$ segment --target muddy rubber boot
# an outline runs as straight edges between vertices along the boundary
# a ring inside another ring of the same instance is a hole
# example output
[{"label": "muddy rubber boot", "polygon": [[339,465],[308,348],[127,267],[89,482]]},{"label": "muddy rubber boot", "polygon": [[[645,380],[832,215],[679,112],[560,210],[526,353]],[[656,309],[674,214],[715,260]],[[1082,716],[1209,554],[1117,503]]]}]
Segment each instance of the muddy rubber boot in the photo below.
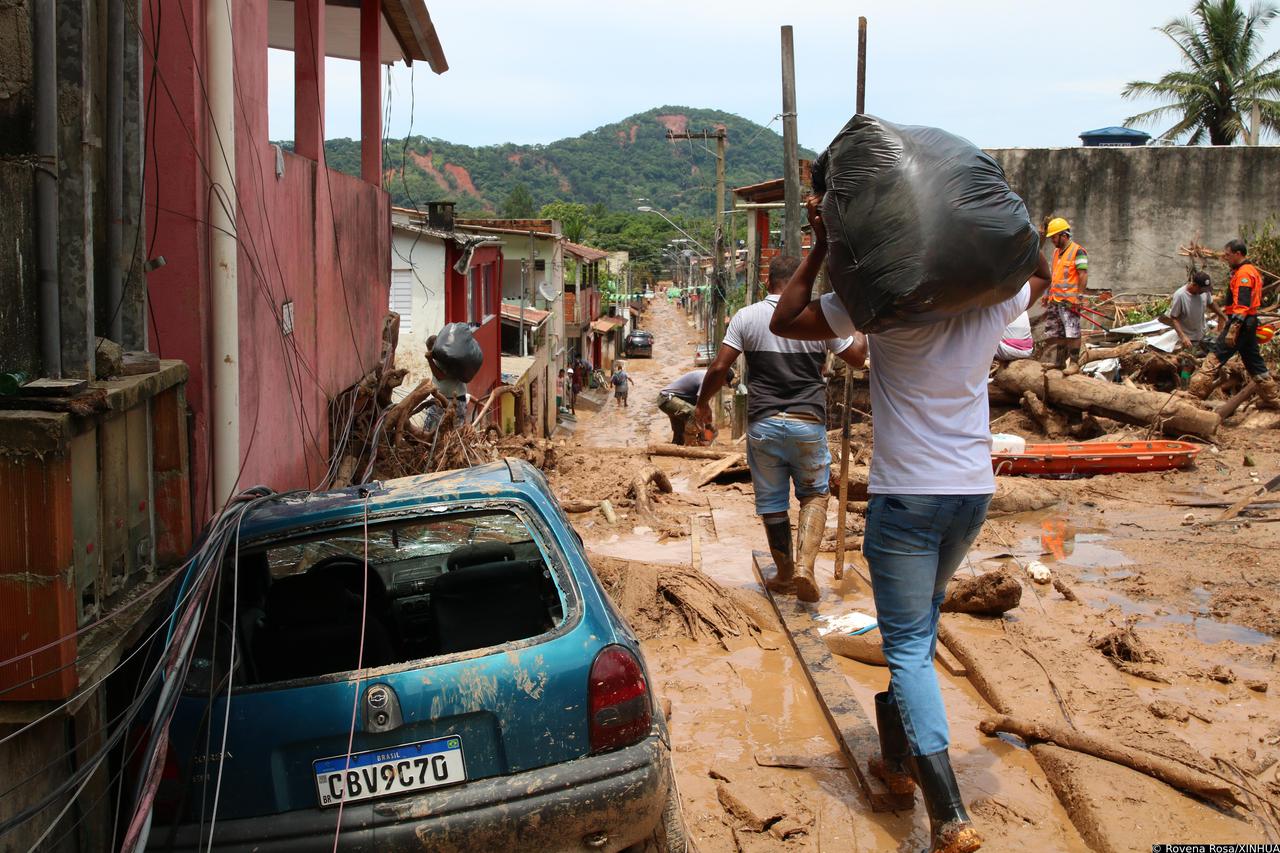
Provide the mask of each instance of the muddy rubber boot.
[{"label": "muddy rubber boot", "polygon": [[795,567],[792,555],[792,539],[790,521],[787,515],[781,517],[764,519],[764,525],[771,555],[774,561],[777,572],[775,576],[766,581],[766,585],[770,590],[790,595],[795,593],[794,580]]},{"label": "muddy rubber boot", "polygon": [[897,705],[889,697],[888,691],[875,694],[875,711],[881,754],[869,762],[872,773],[883,782],[892,793],[900,795],[912,795],[916,787],[907,765],[910,755],[910,748]]},{"label": "muddy rubber boot", "polygon": [[1272,410],[1280,409],[1280,390],[1273,376],[1268,373],[1253,377],[1256,388],[1256,393],[1258,400],[1258,408]]},{"label": "muddy rubber boot", "polygon": [[1187,393],[1197,399],[1204,400],[1212,392],[1221,364],[1215,353],[1210,353],[1201,363],[1199,367],[1189,380]]},{"label": "muddy rubber boot", "polygon": [[908,766],[920,788],[930,819],[931,844],[928,853],[971,853],[982,847],[982,839],[965,811],[956,780],[949,758],[948,750],[944,750],[927,755],[908,757]]},{"label": "muddy rubber boot", "polygon": [[801,499],[801,505],[798,523],[798,539],[796,553],[795,581],[796,597],[803,601],[816,602],[820,597],[820,591],[814,575],[814,564],[825,533],[828,495],[813,495]]}]

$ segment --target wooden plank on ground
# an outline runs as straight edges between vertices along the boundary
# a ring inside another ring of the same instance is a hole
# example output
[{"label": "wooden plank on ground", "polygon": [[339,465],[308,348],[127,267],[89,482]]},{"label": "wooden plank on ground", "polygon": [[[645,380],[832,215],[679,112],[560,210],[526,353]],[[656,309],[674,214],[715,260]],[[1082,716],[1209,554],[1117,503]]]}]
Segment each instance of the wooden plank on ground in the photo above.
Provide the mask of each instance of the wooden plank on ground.
[{"label": "wooden plank on ground", "polygon": [[699,518],[690,518],[691,532],[690,538],[691,548],[691,566],[696,571],[701,571],[702,566],[701,553],[701,539],[700,532],[701,524]]},{"label": "wooden plank on ground", "polygon": [[857,786],[875,812],[912,810],[913,796],[892,794],[870,771],[868,762],[879,754],[879,743],[876,729],[852,692],[820,634],[814,617],[817,609],[791,596],[773,596],[764,583],[765,578],[774,575],[776,569],[768,553],[753,550],[753,564],[765,592],[782,622],[850,768]]},{"label": "wooden plank on ground", "polygon": [[696,475],[693,487],[699,488],[713,481],[721,474],[733,467],[742,463],[744,458],[742,454],[731,454],[721,459],[711,462]]}]

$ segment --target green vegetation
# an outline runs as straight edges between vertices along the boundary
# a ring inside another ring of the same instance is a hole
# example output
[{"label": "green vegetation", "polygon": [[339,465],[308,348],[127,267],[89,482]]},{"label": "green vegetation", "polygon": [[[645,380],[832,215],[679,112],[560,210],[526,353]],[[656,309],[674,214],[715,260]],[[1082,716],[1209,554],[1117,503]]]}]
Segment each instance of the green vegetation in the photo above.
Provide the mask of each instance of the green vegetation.
[{"label": "green vegetation", "polygon": [[1241,228],[1241,236],[1248,248],[1249,258],[1263,273],[1265,279],[1272,282],[1280,273],[1280,225],[1273,216],[1261,223],[1255,223]]},{"label": "green vegetation", "polygon": [[[389,174],[386,186],[397,206],[420,206],[429,201],[453,200],[462,216],[493,216],[519,184],[532,195],[534,210],[556,201],[570,201],[611,211],[633,211],[640,197],[667,211],[689,215],[710,215],[714,209],[715,145],[696,140],[672,141],[665,139],[668,125],[696,130],[724,125],[727,131],[726,176],[729,187],[755,183],[781,176],[782,142],[779,134],[754,122],[726,112],[665,105],[578,136],[543,145],[505,144],[473,148],[415,134],[406,140],[388,140],[384,152],[384,167]],[[330,166],[352,174],[359,174],[359,140],[333,139],[325,144]],[[813,157],[813,152],[802,151],[800,156]]]},{"label": "green vegetation", "polygon": [[1191,15],[1173,20],[1158,29],[1179,47],[1183,66],[1154,82],[1133,81],[1122,91],[1125,98],[1154,97],[1168,103],[1126,119],[1126,126],[1150,123],[1173,116],[1177,121],[1160,135],[1167,141],[1185,140],[1189,144],[1229,145],[1239,141],[1259,142],[1260,128],[1275,132],[1280,131],[1280,102],[1273,97],[1280,92],[1280,51],[1260,57],[1264,31],[1280,13],[1274,4],[1262,1],[1247,10],[1236,0],[1200,0],[1192,8]]},{"label": "green vegetation", "polygon": [[[704,247],[714,244],[714,144],[696,140],[668,141],[667,128],[712,129],[722,124],[727,130],[726,182],[729,189],[781,177],[782,143],[779,133],[730,113],[666,105],[581,135],[544,145],[465,146],[415,135],[403,140],[389,140],[384,147],[385,184],[395,206],[422,207],[429,201],[454,200],[459,216],[524,218],[536,215],[559,220],[568,239],[612,251],[626,250],[644,282],[671,277],[675,252],[691,244],[668,245],[670,241],[684,236],[656,214],[635,211],[641,202],[663,211]],[[335,138],[325,143],[329,166],[356,176],[360,168],[360,142]],[[736,239],[745,237],[744,217],[737,217]],[[812,158],[814,153],[802,149],[801,156]]]},{"label": "green vegetation", "polygon": [[526,219],[534,217],[535,209],[533,199],[527,187],[522,183],[517,183],[507,195],[499,209],[499,215],[504,218],[515,219]]},{"label": "green vegetation", "polygon": [[588,222],[588,209],[584,204],[558,201],[543,205],[539,213],[539,218],[556,220],[561,223],[563,235],[572,242],[579,243],[584,239]]}]

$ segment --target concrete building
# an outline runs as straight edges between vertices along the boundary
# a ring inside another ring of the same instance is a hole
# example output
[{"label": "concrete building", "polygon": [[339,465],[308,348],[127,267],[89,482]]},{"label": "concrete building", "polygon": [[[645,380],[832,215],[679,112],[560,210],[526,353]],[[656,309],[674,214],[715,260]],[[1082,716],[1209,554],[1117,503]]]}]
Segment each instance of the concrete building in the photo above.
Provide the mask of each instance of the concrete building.
[{"label": "concrete building", "polygon": [[[162,81],[148,131],[169,144],[154,146],[147,175],[148,216],[156,225],[148,240],[168,263],[147,276],[158,351],[190,365],[194,479],[198,518],[202,520],[226,498],[231,482],[271,484],[275,488],[313,487],[323,482],[331,454],[330,403],[377,363],[390,280],[390,201],[381,184],[382,64],[401,61],[422,62],[439,74],[448,67],[423,0],[345,2],[248,0],[232,4],[228,49],[210,26],[205,39],[188,37],[187,24],[205,21],[209,0],[167,0],[144,8],[143,32],[159,28],[154,57],[147,55],[143,74]],[[355,178],[328,167],[323,157],[326,58],[357,60],[361,68],[362,175]],[[268,134],[268,47],[294,51],[293,151],[273,146]],[[219,166],[229,170],[228,197],[210,190]],[[228,413],[218,414],[220,381]],[[231,323],[237,327],[221,340],[214,334]],[[227,106],[218,117],[219,88]],[[228,227],[236,238],[226,246]]]},{"label": "concrete building", "polygon": [[[3,837],[4,848],[98,851],[113,846],[112,736],[133,724],[119,704],[139,683],[126,658],[169,600],[156,583],[169,582],[197,530],[241,484],[265,483],[279,490],[322,483],[331,453],[330,402],[376,364],[388,294],[391,232],[388,195],[382,190],[380,70],[384,62],[423,61],[440,73],[446,62],[422,0],[140,0],[22,0],[0,5],[0,299],[0,614],[0,760],[5,769],[5,816],[33,815]],[[356,59],[361,64],[362,177],[338,174],[323,163],[325,57]],[[295,146],[290,152],[268,140],[267,47],[295,49]],[[69,783],[78,792],[72,804],[58,791]]]},{"label": "concrete building", "polygon": [[[565,319],[565,254],[568,244],[561,235],[561,225],[553,220],[458,219],[456,226],[459,231],[500,241],[503,259],[502,314],[507,346],[503,348],[502,380],[504,384],[523,389],[518,401],[504,403],[509,412],[508,426],[521,421],[533,435],[548,436],[555,432],[558,418],[555,402],[555,389],[558,373],[567,363]],[[520,306],[525,308],[525,344],[520,346]],[[537,323],[532,322],[528,309],[548,313]],[[523,405],[525,414],[523,418],[516,418],[514,405]]]},{"label": "concrete building", "polygon": [[[1140,146],[1136,147],[1083,147],[1048,149],[994,149],[989,152],[1004,169],[1013,190],[1024,199],[1037,225],[1047,215],[1063,216],[1072,223],[1072,236],[1088,250],[1090,263],[1089,288],[1115,294],[1170,294],[1186,281],[1188,259],[1177,254],[1180,246],[1196,241],[1217,250],[1249,226],[1260,226],[1280,211],[1280,187],[1274,177],[1280,173],[1280,146]],[[1221,294],[1225,280],[1214,280],[1215,293]]]},{"label": "concrete building", "polygon": [[392,218],[391,273],[389,308],[401,316],[397,364],[410,370],[414,377],[426,377],[425,349],[427,340],[449,322],[469,322],[484,354],[484,365],[468,386],[473,398],[484,399],[501,380],[501,316],[502,294],[507,273],[500,240],[432,226],[425,215],[395,207]]}]

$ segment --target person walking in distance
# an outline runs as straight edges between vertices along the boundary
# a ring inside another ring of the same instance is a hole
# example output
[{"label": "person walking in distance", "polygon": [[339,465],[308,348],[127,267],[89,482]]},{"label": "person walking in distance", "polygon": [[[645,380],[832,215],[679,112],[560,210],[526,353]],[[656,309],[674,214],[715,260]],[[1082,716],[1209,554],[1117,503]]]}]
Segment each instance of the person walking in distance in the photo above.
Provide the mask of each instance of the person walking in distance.
[{"label": "person walking in distance", "polygon": [[1078,355],[1081,337],[1080,301],[1088,283],[1088,256],[1084,248],[1072,239],[1070,225],[1066,219],[1058,217],[1049,220],[1044,234],[1055,246],[1051,268],[1052,276],[1051,287],[1043,300],[1046,311],[1044,319],[1046,360],[1058,367],[1065,367],[1067,355]]},{"label": "person walking in distance", "polygon": [[635,383],[626,372],[623,362],[617,362],[614,367],[610,382],[614,390],[615,404],[625,408],[628,404],[629,386]]},{"label": "person walking in distance", "polygon": [[[668,416],[672,430],[672,443],[679,445],[689,444],[688,427],[696,405],[706,369],[698,369],[684,374],[662,389],[658,397],[658,409]],[[729,368],[726,383],[731,387],[735,381],[734,370]]]},{"label": "person walking in distance", "polygon": [[1225,328],[1219,336],[1214,349],[1204,360],[1189,382],[1188,393],[1198,399],[1206,399],[1213,389],[1220,370],[1237,353],[1256,386],[1260,408],[1280,409],[1280,392],[1261,355],[1257,339],[1258,317],[1263,283],[1260,271],[1247,260],[1247,245],[1238,238],[1226,244],[1222,257],[1231,268],[1230,282],[1223,309],[1228,318]]},{"label": "person walking in distance", "polygon": [[[711,399],[725,384],[732,363],[742,354],[746,354],[748,397],[747,459],[751,474],[757,514],[761,517],[778,574],[768,582],[770,589],[815,602],[820,594],[813,567],[825,530],[830,481],[830,454],[826,436],[826,385],[821,372],[829,350],[854,367],[862,367],[867,353],[862,335],[830,336],[823,340],[799,341],[782,338],[770,331],[770,321],[783,288],[790,277],[816,273],[818,265],[807,259],[803,264],[794,258],[778,258],[770,263],[767,298],[741,309],[729,322],[721,345],[702,382],[694,417],[699,424],[711,424]],[[793,557],[789,512],[791,484],[800,503],[797,543]]]},{"label": "person walking in distance", "polygon": [[[1040,255],[1036,272],[1016,295],[1000,303],[949,316],[922,317],[868,336],[874,443],[863,551],[870,568],[877,619],[890,672],[890,688],[874,697],[882,756],[871,767],[893,792],[909,793],[918,783],[931,819],[931,852],[962,853],[979,849],[982,842],[964,807],[949,757],[949,728],[933,662],[941,606],[947,583],[981,530],[994,489],[987,382],[990,365],[1005,327],[1046,292],[1050,283],[1049,266]],[[780,296],[770,327],[774,333],[799,340],[820,340],[856,332],[850,316],[834,292],[813,300],[812,283],[828,249],[817,197],[809,199],[809,210],[814,236],[810,257]]]}]

